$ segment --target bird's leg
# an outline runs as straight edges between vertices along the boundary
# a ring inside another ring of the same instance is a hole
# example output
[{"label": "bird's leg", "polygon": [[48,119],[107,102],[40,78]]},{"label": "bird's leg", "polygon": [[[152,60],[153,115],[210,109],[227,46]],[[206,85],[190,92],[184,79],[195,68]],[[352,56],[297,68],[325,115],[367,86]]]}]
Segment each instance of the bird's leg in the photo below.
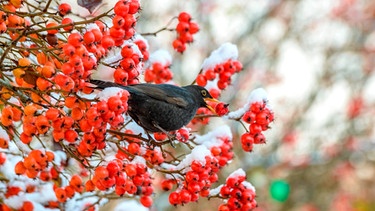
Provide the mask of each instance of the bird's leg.
[{"label": "bird's leg", "polygon": [[165,130],[156,123],[154,122],[152,122],[153,126],[160,130],[162,132],[166,134],[169,140],[172,147],[175,148],[175,144],[174,146],[173,141],[176,137],[175,135],[171,135],[168,131]]},{"label": "bird's leg", "polygon": [[149,141],[148,144],[151,148],[151,150],[153,150],[155,146],[152,144],[149,143],[156,142],[156,140],[154,140],[154,138],[150,135],[149,131],[148,131],[144,128],[143,128],[147,136]]}]

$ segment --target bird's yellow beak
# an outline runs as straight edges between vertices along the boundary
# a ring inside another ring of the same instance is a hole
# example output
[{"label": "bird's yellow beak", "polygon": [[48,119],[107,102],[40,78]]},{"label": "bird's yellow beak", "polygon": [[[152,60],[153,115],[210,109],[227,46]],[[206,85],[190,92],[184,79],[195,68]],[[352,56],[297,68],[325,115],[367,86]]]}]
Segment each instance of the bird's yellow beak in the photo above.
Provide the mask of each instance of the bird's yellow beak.
[{"label": "bird's yellow beak", "polygon": [[[216,100],[218,99],[212,98],[204,98],[204,101],[214,102],[217,103],[221,101]],[[206,106],[209,110],[215,114],[217,114],[214,108],[213,108],[208,104],[206,104]]]}]

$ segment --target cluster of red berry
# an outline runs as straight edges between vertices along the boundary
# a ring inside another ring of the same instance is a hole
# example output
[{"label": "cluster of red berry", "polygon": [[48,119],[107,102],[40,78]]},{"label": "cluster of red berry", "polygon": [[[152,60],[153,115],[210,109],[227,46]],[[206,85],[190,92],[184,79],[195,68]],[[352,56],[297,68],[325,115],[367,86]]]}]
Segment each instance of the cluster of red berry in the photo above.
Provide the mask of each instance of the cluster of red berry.
[{"label": "cluster of red berry", "polygon": [[134,28],[136,24],[136,19],[135,14],[139,11],[140,7],[140,3],[139,0],[130,0],[132,1],[124,0],[120,0],[115,4],[114,9],[115,16],[112,18],[112,22],[113,26],[109,29],[109,36],[111,36],[112,37],[114,42],[114,46],[120,46],[123,44],[124,40],[127,40],[133,37],[135,33],[135,29]]},{"label": "cluster of red berry", "polygon": [[50,151],[43,152],[40,150],[33,150],[22,160],[24,161],[19,161],[15,166],[15,173],[18,175],[25,175],[30,178],[34,179],[38,177],[43,181],[48,181],[51,179],[51,175],[47,168],[51,166],[50,164],[54,159],[54,153]]},{"label": "cluster of red berry", "polygon": [[122,47],[121,52],[122,59],[120,61],[119,65],[114,72],[113,76],[116,83],[123,85],[133,84],[138,83],[138,81],[137,77],[139,76],[140,72],[140,68],[138,68],[140,64],[142,59],[140,54],[137,52],[135,52],[135,47],[138,48],[135,44],[131,43],[128,44]]},{"label": "cluster of red berry", "polygon": [[255,199],[256,194],[253,187],[248,187],[251,185],[245,181],[246,177],[242,175],[238,175],[234,176],[227,177],[226,184],[221,187],[220,192],[220,196],[225,199],[227,199],[226,203],[219,206],[219,211],[242,210],[251,210],[257,208],[257,203]]},{"label": "cluster of red berry", "polygon": [[269,129],[269,125],[274,119],[274,115],[272,111],[267,107],[267,101],[256,101],[251,104],[249,110],[244,114],[242,118],[245,122],[249,124],[249,132],[244,133],[241,137],[242,148],[246,151],[251,152],[254,144],[262,144],[266,142],[265,136],[262,132]]},{"label": "cluster of red berry", "polygon": [[219,137],[220,140],[221,138],[222,144],[218,146],[214,146],[210,148],[210,150],[213,156],[218,160],[218,165],[219,163],[220,167],[223,167],[228,164],[228,162],[232,160],[234,156],[233,149],[233,142],[227,137]]},{"label": "cluster of red berry", "polygon": [[156,62],[152,64],[145,70],[144,76],[144,80],[149,83],[151,83],[153,82],[157,84],[161,84],[167,82],[171,80],[173,76],[173,74],[170,69],[170,64],[168,63],[163,64],[160,62]]},{"label": "cluster of red berry", "polygon": [[96,168],[92,179],[88,180],[85,185],[85,189],[90,192],[95,190],[96,188],[103,191],[107,190],[110,188],[115,187],[115,193],[120,196],[124,195],[126,193],[130,195],[137,195],[141,196],[139,201],[146,207],[150,207],[152,204],[152,200],[151,196],[153,192],[152,180],[150,175],[145,164],[139,163],[125,163],[118,159],[114,159],[105,166],[99,166]]},{"label": "cluster of red berry", "polygon": [[[162,154],[159,150],[155,149],[150,149],[142,148],[142,143],[139,139],[133,138],[127,138],[127,139],[130,143],[125,147],[120,148],[115,155],[117,159],[123,160],[125,159],[131,161],[136,157],[134,156],[141,156],[148,162],[154,165],[159,165],[164,162],[164,158]],[[124,134],[132,134],[134,133],[130,130],[126,130]]]},{"label": "cluster of red berry", "polygon": [[201,86],[206,86],[208,81],[212,81],[218,78],[217,85],[217,86],[220,90],[224,90],[231,82],[231,79],[232,75],[242,70],[242,63],[237,60],[228,60],[224,62],[216,65],[215,66],[215,67],[208,69],[204,70],[200,75],[199,73],[196,79],[197,84]]},{"label": "cluster of red berry", "polygon": [[[205,164],[195,160],[191,163],[191,169],[185,173],[185,180],[181,182],[180,186],[178,191],[171,192],[169,196],[169,203],[175,206],[182,205],[191,202],[195,202],[201,197],[208,197],[210,193],[210,189],[213,183],[218,182],[218,177],[217,173],[220,168],[218,161],[215,157],[211,156],[205,156]],[[162,189],[167,191],[171,189],[175,183],[178,183],[178,181],[170,180],[166,180],[162,182]]]},{"label": "cluster of red berry", "polygon": [[54,191],[58,202],[65,202],[69,199],[73,197],[76,193],[81,193],[84,191],[84,187],[83,182],[81,176],[77,175],[73,175],[70,179],[69,181],[69,185],[68,185],[64,187],[57,187],[55,184],[54,189]]},{"label": "cluster of red berry", "polygon": [[107,129],[107,124],[109,124],[112,128],[116,128],[122,125],[124,121],[123,113],[124,115],[128,108],[127,102],[129,94],[126,90],[120,90],[117,94],[110,97],[106,100],[102,100],[96,104],[92,104],[85,112],[81,119],[77,120],[80,128],[84,134],[83,133],[82,138],[77,147],[77,152],[82,156],[91,156],[93,152],[97,150],[104,149],[106,146],[105,137]]},{"label": "cluster of red berry", "polygon": [[185,51],[186,49],[186,44],[189,43],[193,42],[193,35],[199,31],[199,27],[197,23],[191,21],[191,15],[186,12],[181,12],[178,17],[179,22],[176,27],[177,37],[172,43],[173,47],[176,51],[181,53]]}]

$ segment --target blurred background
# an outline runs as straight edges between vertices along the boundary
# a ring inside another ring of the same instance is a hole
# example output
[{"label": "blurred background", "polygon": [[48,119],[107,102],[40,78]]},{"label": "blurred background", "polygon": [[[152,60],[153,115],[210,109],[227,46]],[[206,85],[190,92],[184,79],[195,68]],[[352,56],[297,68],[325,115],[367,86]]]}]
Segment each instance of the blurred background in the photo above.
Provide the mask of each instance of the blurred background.
[{"label": "blurred background", "polygon": [[[235,144],[236,157],[233,163],[223,170],[222,180],[234,169],[242,168],[247,172],[249,181],[256,187],[259,206],[258,210],[300,210],[304,211],[327,210],[358,210],[362,211],[375,210],[375,154],[374,127],[375,79],[374,75],[375,51],[375,0],[242,0],[234,1],[218,0],[184,1],[165,0],[153,1],[143,0],[141,14],[137,28],[138,32],[154,32],[166,25],[171,17],[177,16],[180,11],[188,11],[201,28],[194,41],[182,55],[174,52],[170,44],[175,37],[174,33],[164,31],[153,37],[146,37],[149,41],[152,52],[163,47],[173,54],[172,68],[175,82],[182,85],[191,83],[197,74],[204,59],[224,42],[235,43],[239,49],[239,60],[244,64],[244,70],[234,79],[232,84],[222,95],[220,100],[230,103],[230,109],[235,110],[243,105],[252,90],[261,86],[266,90],[275,113],[275,122],[271,125],[272,129],[266,133],[267,145],[257,145],[252,153],[244,153],[240,148],[239,137],[244,131],[241,125],[236,122],[228,122],[235,133]],[[156,210],[215,210],[220,202],[213,200],[201,200],[197,203],[174,208],[162,202],[167,202],[168,194],[158,194],[155,203]]]}]

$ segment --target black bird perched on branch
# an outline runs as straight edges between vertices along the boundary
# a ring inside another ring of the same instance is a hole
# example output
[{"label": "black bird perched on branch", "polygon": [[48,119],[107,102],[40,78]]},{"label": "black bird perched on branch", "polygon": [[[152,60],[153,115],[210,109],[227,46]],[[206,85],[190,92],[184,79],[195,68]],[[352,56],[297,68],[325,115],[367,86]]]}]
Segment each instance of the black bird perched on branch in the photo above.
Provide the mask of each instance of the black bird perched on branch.
[{"label": "black bird perched on branch", "polygon": [[90,83],[94,84],[96,89],[103,89],[109,87],[118,87],[127,90],[130,94],[128,102],[128,113],[134,121],[148,132],[166,132],[177,130],[189,123],[194,117],[199,107],[206,107],[215,113],[215,110],[206,103],[206,101],[210,101],[219,102],[213,98],[205,88],[195,85],[191,85],[180,87],[168,84],[137,84],[124,86],[111,82],[96,80],[91,80]]}]

